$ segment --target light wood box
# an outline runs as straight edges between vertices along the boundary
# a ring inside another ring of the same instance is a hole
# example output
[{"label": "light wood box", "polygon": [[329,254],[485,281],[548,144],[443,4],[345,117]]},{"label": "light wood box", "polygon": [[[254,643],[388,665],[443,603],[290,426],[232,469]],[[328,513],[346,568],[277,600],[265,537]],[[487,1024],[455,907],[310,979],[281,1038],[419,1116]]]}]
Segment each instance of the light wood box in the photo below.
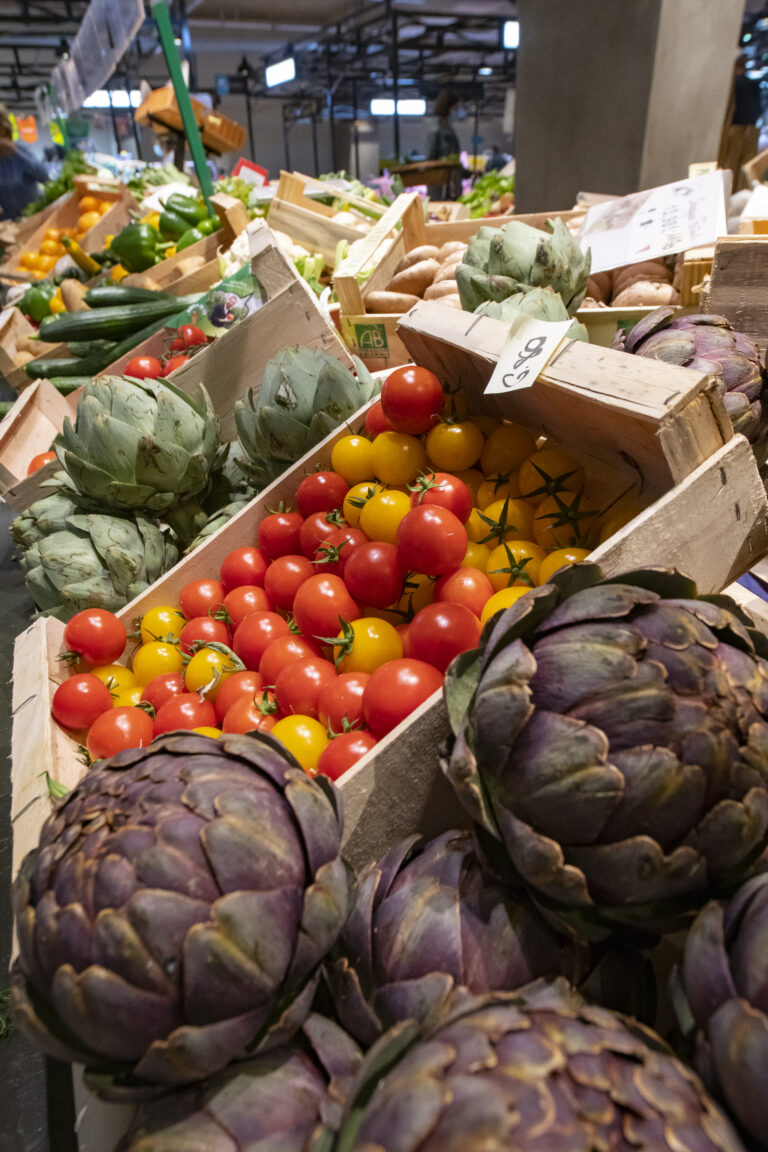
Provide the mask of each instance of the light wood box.
[{"label": "light wood box", "polygon": [[306,195],[306,184],[327,189],[329,196],[342,197],[351,209],[365,210],[365,214],[361,216],[361,225],[372,224],[371,215],[384,214],[384,206],[353,196],[345,196],[332,186],[301,174],[282,171],[276,193],[270,203],[267,220],[271,227],[287,234],[292,240],[313,252],[321,252],[328,267],[334,267],[337,246],[340,241],[347,241],[350,245],[364,235],[364,230],[332,219],[337,214],[334,209]]},{"label": "light wood box", "polygon": [[27,477],[27,468],[34,455],[50,450],[53,441],[62,428],[66,417],[73,419],[76,413],[76,401],[73,396],[63,397],[47,380],[39,379],[22,393],[0,423],[0,496],[18,513],[51,492],[42,485],[61,467],[56,460],[31,475]]}]

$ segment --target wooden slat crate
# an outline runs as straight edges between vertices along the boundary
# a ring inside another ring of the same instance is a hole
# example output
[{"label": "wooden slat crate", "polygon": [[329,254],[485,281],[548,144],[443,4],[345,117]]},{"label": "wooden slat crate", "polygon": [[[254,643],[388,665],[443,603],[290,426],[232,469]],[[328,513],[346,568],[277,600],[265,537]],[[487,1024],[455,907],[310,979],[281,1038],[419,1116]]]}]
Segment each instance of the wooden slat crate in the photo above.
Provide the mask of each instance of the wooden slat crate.
[{"label": "wooden slat crate", "polygon": [[53,440],[62,429],[65,418],[74,418],[77,403],[70,397],[63,397],[46,379],[36,381],[22,393],[0,423],[0,496],[17,512],[21,512],[36,500],[50,493],[42,485],[59,467],[57,461],[47,465],[28,477],[27,468],[34,455],[50,450]]},{"label": "wooden slat crate", "polygon": [[706,307],[707,312],[724,315],[736,329],[749,335],[764,353],[768,344],[768,236],[750,235],[732,236],[720,238],[716,244]]},{"label": "wooden slat crate", "polygon": [[17,307],[9,307],[0,314],[0,374],[7,378],[18,366],[15,359],[20,341],[34,335],[36,329]]},{"label": "wooden slat crate", "polygon": [[[282,171],[276,193],[270,203],[267,221],[272,228],[286,233],[295,242],[323,255],[327,265],[333,269],[338,242],[346,240],[350,244],[359,239],[371,221],[368,215],[360,217],[361,229],[334,220],[335,210],[307,196],[305,191],[307,184],[321,188],[327,187],[328,195],[339,197],[341,193],[331,185],[324,186],[323,182],[300,174]],[[384,212],[384,208],[366,200],[359,200],[368,213]],[[343,196],[353,209],[359,198]]]}]

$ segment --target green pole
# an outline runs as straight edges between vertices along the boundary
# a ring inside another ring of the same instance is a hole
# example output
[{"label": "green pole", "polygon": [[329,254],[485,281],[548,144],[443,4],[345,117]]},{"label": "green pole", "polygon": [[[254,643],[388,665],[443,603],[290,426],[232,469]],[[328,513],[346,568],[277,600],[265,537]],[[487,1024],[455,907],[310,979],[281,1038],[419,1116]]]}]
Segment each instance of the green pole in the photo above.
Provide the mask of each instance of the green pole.
[{"label": "green pole", "polygon": [[151,0],[152,10],[157,26],[161,44],[172,83],[195,169],[203,196],[209,211],[212,212],[210,198],[213,194],[213,182],[207,164],[203,145],[190,100],[189,92],[182,73],[180,58],[174,40],[174,35],[169,11],[165,0]]}]

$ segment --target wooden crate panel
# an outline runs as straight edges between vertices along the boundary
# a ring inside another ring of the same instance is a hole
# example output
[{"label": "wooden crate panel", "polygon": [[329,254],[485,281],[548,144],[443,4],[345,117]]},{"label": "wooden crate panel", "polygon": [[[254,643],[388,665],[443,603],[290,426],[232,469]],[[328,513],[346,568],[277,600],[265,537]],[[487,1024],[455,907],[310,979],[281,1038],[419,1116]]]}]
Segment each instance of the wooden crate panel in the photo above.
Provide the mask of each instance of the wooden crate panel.
[{"label": "wooden crate panel", "polygon": [[768,328],[765,317],[768,312],[768,235],[726,236],[718,240],[715,247],[706,311],[725,316],[737,330],[745,333],[757,343],[761,352],[765,352],[768,341]]},{"label": "wooden crate panel", "polygon": [[59,467],[55,461],[28,477],[27,468],[32,458],[39,453],[48,451],[67,417],[74,418],[77,403],[70,397],[64,397],[46,380],[38,380],[22,393],[0,424],[0,493],[5,501],[19,513],[36,500],[49,493],[42,485]]}]

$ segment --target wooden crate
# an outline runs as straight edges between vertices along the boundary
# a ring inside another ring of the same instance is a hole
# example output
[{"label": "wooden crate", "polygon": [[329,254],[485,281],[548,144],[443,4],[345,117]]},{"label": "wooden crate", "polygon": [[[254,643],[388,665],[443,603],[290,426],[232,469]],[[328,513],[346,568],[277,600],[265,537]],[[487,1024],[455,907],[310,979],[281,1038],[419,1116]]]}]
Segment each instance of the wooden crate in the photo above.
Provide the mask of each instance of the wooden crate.
[{"label": "wooden crate", "polygon": [[18,366],[15,360],[20,340],[34,335],[36,328],[31,324],[18,307],[10,307],[0,312],[0,373],[6,378],[15,371]]},{"label": "wooden crate", "polygon": [[20,396],[0,423],[0,496],[17,512],[21,512],[36,500],[51,493],[42,485],[60,467],[57,462],[53,462],[27,477],[27,468],[34,455],[50,450],[53,440],[62,429],[65,418],[74,418],[77,403],[72,396],[64,397],[45,379],[34,381]]},{"label": "wooden crate", "polygon": [[[322,253],[328,267],[334,267],[337,246],[340,241],[347,241],[350,245],[361,238],[363,230],[333,219],[335,210],[306,195],[306,184],[327,188],[328,194],[337,197],[343,195],[334,187],[301,174],[282,171],[276,193],[270,203],[267,220],[271,227],[287,234],[292,240],[314,252]],[[353,196],[343,196],[352,208],[364,206],[367,213],[384,212],[384,207]],[[368,216],[361,218],[361,224],[366,224]]]},{"label": "wooden crate", "polygon": [[768,308],[768,236],[750,235],[729,235],[718,240],[714,249],[714,257],[706,307],[707,312],[724,315],[736,329],[749,335],[764,353],[768,344],[768,326],[765,321]]},{"label": "wooden crate", "polygon": [[[137,124],[155,127],[155,131],[165,128],[184,133],[184,127],[172,83],[162,87],[152,90],[134,112],[134,119]],[[190,96],[190,103],[198,128],[201,124],[203,117],[207,110],[205,105]]]}]

